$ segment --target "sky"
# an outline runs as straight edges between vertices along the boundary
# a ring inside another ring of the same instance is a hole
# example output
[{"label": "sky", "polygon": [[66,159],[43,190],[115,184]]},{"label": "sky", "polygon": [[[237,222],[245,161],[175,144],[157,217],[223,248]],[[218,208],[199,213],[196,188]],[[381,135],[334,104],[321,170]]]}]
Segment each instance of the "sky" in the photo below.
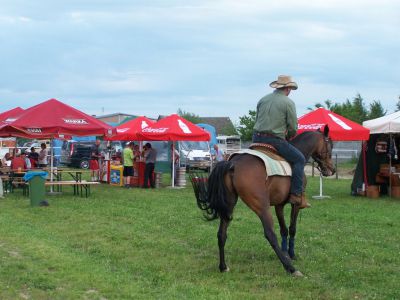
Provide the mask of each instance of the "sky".
[{"label": "sky", "polygon": [[112,0],[70,0],[66,1],[42,0],[0,0],[0,60],[1,64],[0,83],[0,112],[19,106],[26,108],[51,98],[55,98],[87,113],[99,115],[119,112],[150,117],[175,113],[178,109],[204,117],[230,117],[235,124],[251,110],[255,110],[258,100],[273,90],[268,85],[280,75],[291,75],[300,87],[289,96],[296,103],[298,117],[308,112],[307,108],[329,99],[336,103],[352,100],[359,92],[367,105],[378,99],[389,113],[394,112],[400,93],[400,0],[326,0],[322,1],[302,0],[271,1],[259,0]]}]

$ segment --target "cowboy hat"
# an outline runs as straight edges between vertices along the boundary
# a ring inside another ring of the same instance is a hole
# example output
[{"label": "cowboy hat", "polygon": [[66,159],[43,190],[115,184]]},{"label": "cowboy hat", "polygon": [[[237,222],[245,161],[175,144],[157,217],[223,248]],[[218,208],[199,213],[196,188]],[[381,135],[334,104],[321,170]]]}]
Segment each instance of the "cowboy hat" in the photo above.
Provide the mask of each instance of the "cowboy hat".
[{"label": "cowboy hat", "polygon": [[297,83],[292,80],[291,76],[285,75],[279,75],[277,80],[270,83],[270,87],[275,88],[282,88],[289,87],[295,90],[298,88]]}]

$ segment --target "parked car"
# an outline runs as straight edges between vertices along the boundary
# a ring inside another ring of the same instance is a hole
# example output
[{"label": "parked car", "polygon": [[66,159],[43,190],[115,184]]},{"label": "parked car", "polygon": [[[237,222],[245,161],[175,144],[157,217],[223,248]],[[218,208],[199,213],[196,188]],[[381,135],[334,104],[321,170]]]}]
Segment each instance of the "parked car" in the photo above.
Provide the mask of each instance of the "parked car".
[{"label": "parked car", "polygon": [[[95,141],[81,142],[71,140],[69,141],[64,141],[61,150],[61,154],[60,163],[67,166],[80,168],[87,169],[89,168],[89,161],[91,157],[93,147],[95,146]],[[100,150],[103,155],[109,151],[111,151],[111,154],[115,153],[122,150],[122,146],[120,142],[113,142],[109,143],[103,140],[100,145]]]},{"label": "parked car", "polygon": [[211,157],[209,145],[207,142],[201,141],[181,141],[178,146],[180,150],[180,167],[186,167],[187,170],[192,169],[200,169],[204,170],[209,171],[211,166]]}]

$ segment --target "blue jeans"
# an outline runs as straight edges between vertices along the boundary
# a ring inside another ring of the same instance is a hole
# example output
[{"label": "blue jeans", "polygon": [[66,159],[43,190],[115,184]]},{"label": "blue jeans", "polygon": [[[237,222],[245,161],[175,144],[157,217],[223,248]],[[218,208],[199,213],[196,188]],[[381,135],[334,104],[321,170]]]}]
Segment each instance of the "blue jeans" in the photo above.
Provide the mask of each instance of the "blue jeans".
[{"label": "blue jeans", "polygon": [[303,154],[296,148],[285,140],[277,137],[269,136],[264,136],[254,133],[253,136],[253,143],[262,143],[269,144],[275,147],[279,154],[289,162],[292,168],[292,173],[291,182],[290,193],[297,194],[301,194],[303,191],[303,183],[304,167],[306,162]]},{"label": "blue jeans", "polygon": [[150,187],[153,188],[155,187],[155,183],[153,175],[155,164],[153,163],[146,163],[145,166],[144,177],[144,181],[143,188],[148,188],[150,182]]}]

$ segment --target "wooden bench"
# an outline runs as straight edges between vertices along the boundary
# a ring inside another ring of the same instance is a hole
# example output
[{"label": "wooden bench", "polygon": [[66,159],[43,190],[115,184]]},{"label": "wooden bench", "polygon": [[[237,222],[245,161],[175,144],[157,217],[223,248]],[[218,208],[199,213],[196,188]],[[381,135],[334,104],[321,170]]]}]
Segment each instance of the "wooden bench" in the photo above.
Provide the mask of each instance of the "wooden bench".
[{"label": "wooden bench", "polygon": [[0,175],[2,179],[4,193],[9,193],[14,191],[14,187],[20,186],[24,189],[25,182],[22,177],[16,177],[8,175]]},{"label": "wooden bench", "polygon": [[[90,195],[90,186],[93,185],[97,185],[101,183],[97,182],[92,182],[84,180],[80,181],[52,181],[54,182],[47,181],[45,182],[45,186],[60,186],[58,187],[65,186],[73,186],[74,190],[74,195],[80,194],[81,197],[83,197],[83,190],[85,190],[85,194],[86,198]],[[29,182],[25,183],[26,186],[29,186]],[[28,188],[28,192],[29,194],[29,190]]]}]

